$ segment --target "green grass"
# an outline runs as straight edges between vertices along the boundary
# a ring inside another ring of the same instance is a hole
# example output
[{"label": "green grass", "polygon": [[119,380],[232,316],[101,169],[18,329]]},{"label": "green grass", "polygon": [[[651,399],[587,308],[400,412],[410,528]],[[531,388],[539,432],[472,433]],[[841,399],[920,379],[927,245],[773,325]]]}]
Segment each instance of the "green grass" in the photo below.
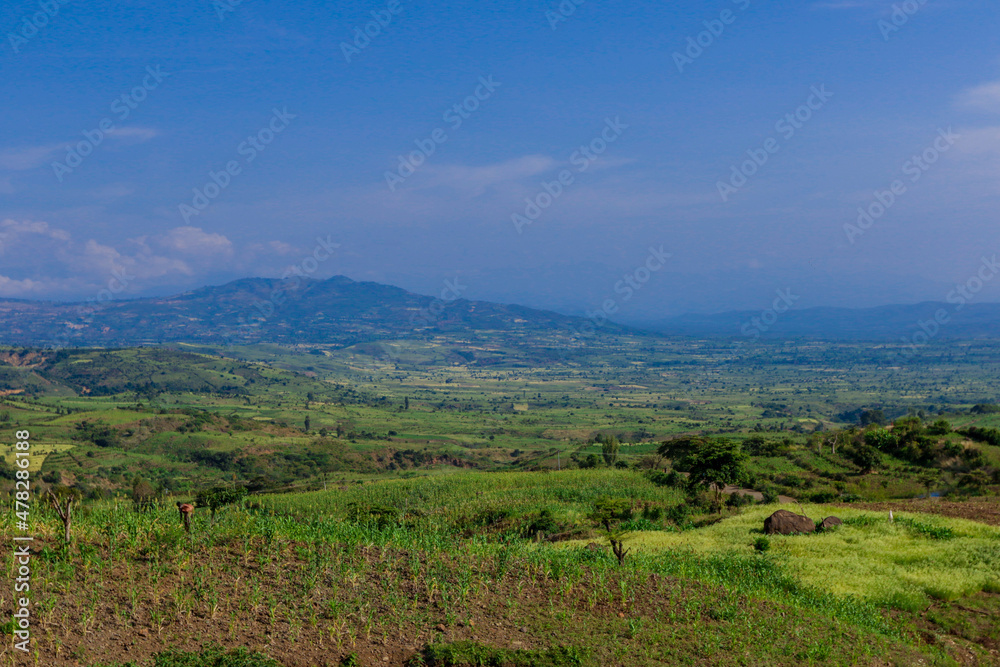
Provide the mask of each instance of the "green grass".
[{"label": "green grass", "polygon": [[[832,513],[846,520],[845,525],[828,532],[794,536],[770,536],[768,556],[785,572],[803,585],[838,596],[850,596],[909,610],[926,607],[932,599],[953,600],[984,590],[993,591],[1000,587],[1000,529],[969,521],[928,515],[897,515],[894,524],[886,516],[850,509],[798,504],[779,507],[806,514],[817,521]],[[780,506],[769,506],[751,509],[702,529],[677,533],[641,532],[632,534],[626,543],[637,552],[655,554],[666,551],[677,551],[704,556],[728,553],[751,556],[765,518]]]}]

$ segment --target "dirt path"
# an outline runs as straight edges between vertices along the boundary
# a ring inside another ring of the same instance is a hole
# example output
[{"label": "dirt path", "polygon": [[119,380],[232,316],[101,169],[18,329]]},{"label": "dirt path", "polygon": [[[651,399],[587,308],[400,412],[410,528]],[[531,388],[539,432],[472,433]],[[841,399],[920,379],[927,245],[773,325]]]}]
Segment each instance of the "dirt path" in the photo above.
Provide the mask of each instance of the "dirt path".
[{"label": "dirt path", "polygon": [[835,505],[844,507],[882,511],[904,511],[934,514],[954,518],[959,518],[971,520],[991,525],[1000,526],[1000,498],[976,498],[965,501],[952,501],[937,499],[915,499],[879,502],[855,503],[845,504],[839,502]]}]

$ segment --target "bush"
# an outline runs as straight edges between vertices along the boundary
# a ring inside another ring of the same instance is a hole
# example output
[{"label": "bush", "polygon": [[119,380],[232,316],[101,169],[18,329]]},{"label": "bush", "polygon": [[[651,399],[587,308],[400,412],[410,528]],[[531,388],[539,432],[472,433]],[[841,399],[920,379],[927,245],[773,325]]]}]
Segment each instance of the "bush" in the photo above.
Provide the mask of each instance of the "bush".
[{"label": "bush", "polygon": [[750,495],[738,493],[734,493],[729,495],[725,505],[730,508],[740,508],[745,506],[754,504],[754,498]]},{"label": "bush", "polygon": [[559,524],[556,522],[549,509],[542,509],[538,514],[533,517],[529,517],[530,522],[524,526],[521,532],[524,537],[532,538],[539,532],[550,534],[559,532],[560,528]]},{"label": "bush", "polygon": [[761,536],[756,539],[753,546],[754,546],[755,550],[761,553],[768,551],[770,548],[770,542],[768,538],[764,536]]},{"label": "bush", "polygon": [[665,518],[666,518],[679,526],[685,525],[690,522],[690,517],[692,513],[691,508],[686,504],[682,503],[669,508],[665,513]]},{"label": "bush", "polygon": [[673,470],[666,473],[655,471],[647,473],[648,479],[654,484],[660,486],[664,486],[672,488],[681,488],[684,484],[685,480],[677,471]]},{"label": "bush", "polygon": [[831,503],[840,500],[840,494],[827,490],[812,493],[809,497],[809,501],[816,503]]}]

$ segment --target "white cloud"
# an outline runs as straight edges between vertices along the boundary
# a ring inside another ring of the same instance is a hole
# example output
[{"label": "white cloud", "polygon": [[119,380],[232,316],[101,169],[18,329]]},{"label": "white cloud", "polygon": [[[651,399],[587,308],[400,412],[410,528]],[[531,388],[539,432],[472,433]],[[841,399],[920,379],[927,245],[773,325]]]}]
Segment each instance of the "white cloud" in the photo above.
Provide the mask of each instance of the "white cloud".
[{"label": "white cloud", "polygon": [[207,256],[212,255],[220,255],[226,257],[232,257],[234,253],[233,243],[226,237],[220,234],[204,232],[201,228],[190,226],[185,226],[172,229],[165,234],[154,237],[155,241],[160,247],[185,255]]},{"label": "white cloud", "polygon": [[424,168],[423,178],[419,178],[420,172],[412,178],[423,187],[435,187],[444,186],[476,196],[483,194],[489,188],[519,181],[523,179],[552,171],[558,164],[553,158],[541,155],[529,155],[493,164],[479,166],[459,165],[454,164],[438,166],[430,165]]},{"label": "white cloud", "polygon": [[959,107],[977,111],[983,111],[991,113],[1000,113],[1000,81],[994,81],[970,88],[960,93],[956,101]]},{"label": "white cloud", "polygon": [[280,241],[254,244],[240,252],[227,236],[190,226],[176,227],[159,234],[126,239],[118,244],[110,245],[92,238],[78,241],[66,230],[55,228],[43,221],[5,219],[0,222],[0,256],[3,270],[0,276],[0,297],[31,298],[81,298],[105,288],[114,275],[128,276],[127,293],[137,293],[159,284],[199,284],[206,276],[221,273],[238,274],[246,271],[256,275],[265,267],[287,263],[287,257],[302,251]]},{"label": "white cloud", "polygon": [[971,155],[993,154],[1000,155],[1000,125],[976,128],[961,128],[957,131],[962,140],[956,143],[956,152]]},{"label": "white cloud", "polygon": [[15,148],[0,150],[0,170],[15,171],[24,171],[36,168],[47,164],[54,153],[64,148],[66,144],[52,144],[50,145]]}]

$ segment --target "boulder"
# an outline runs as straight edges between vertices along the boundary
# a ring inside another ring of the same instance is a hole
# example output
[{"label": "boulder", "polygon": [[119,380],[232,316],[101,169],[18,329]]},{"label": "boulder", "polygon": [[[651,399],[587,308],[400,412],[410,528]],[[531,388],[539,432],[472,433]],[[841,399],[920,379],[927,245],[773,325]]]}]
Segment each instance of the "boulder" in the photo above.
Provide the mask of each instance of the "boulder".
[{"label": "boulder", "polygon": [[820,530],[826,530],[835,526],[843,525],[843,521],[837,517],[833,516],[829,516],[824,519],[819,527]]},{"label": "boulder", "polygon": [[787,535],[812,532],[815,532],[815,523],[807,516],[795,514],[787,510],[778,510],[768,517],[764,522],[764,534],[776,534]]}]

